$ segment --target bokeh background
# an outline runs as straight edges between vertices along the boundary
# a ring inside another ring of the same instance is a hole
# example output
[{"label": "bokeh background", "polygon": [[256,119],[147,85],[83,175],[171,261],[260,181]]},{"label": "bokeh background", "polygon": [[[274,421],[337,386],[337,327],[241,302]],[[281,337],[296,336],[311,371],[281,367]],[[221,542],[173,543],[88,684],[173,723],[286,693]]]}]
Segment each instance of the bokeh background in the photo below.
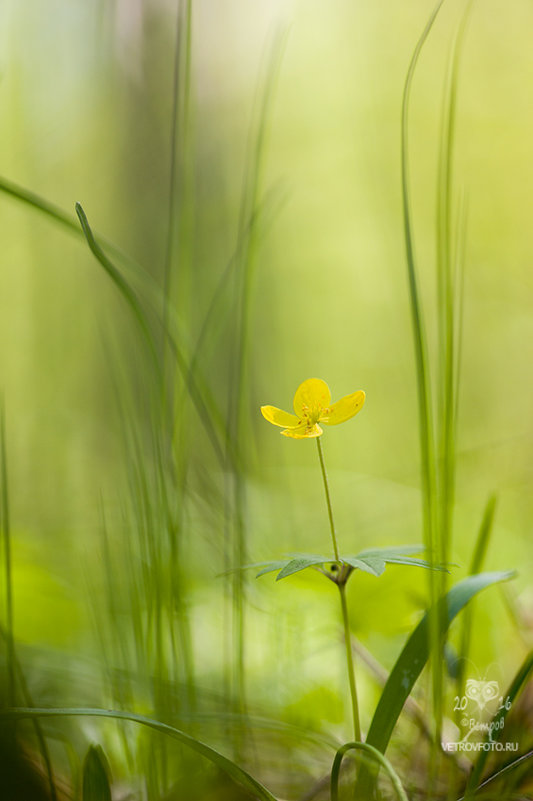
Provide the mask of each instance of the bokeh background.
[{"label": "bokeh background", "polygon": [[[259,416],[262,403],[290,409],[294,390],[308,376],[325,378],[335,399],[361,388],[368,394],[364,411],[344,427],[328,430],[324,445],[342,551],[355,553],[364,547],[421,542],[418,414],[401,205],[400,124],[402,91],[411,52],[432,8],[426,0],[399,2],[194,0],[188,9],[168,0],[4,2],[0,10],[0,174],[72,214],[79,200],[97,234],[113,243],[147,271],[143,280],[129,261],[114,261],[156,311],[166,282],[178,346],[196,357],[203,385],[238,441],[239,468],[218,459],[178,369],[168,367],[165,393],[176,424],[158,419],[156,379],[130,308],[80,236],[5,192],[0,193],[0,386],[5,407],[13,568],[15,638],[37,704],[128,705],[144,712],[166,708],[177,726],[192,727],[203,739],[239,749],[236,718],[242,711],[343,740],[349,735],[349,713],[337,604],[332,585],[311,571],[275,585],[271,575],[256,581],[252,573],[221,575],[243,563],[271,560],[294,551],[329,552],[327,519],[314,442],[285,440]],[[454,202],[466,197],[462,348],[451,579],[465,575],[487,497],[494,491],[499,498],[486,568],[520,570],[506,591],[491,589],[475,607],[470,669],[507,683],[531,642],[533,325],[532,208],[533,63],[531,3],[473,3],[465,36],[458,81],[454,166]],[[446,2],[423,52],[413,88],[410,137],[415,242],[431,358],[436,360],[435,279],[437,174],[443,95],[451,48],[465,3]],[[391,567],[384,577],[356,576],[349,593],[353,633],[388,670],[426,603],[426,576],[413,570]],[[286,735],[260,732],[258,752],[246,757],[286,795],[326,768],[331,755],[293,735],[288,765]],[[113,726],[84,725],[85,736],[107,742],[118,774],[128,775],[128,743],[120,741]],[[367,725],[380,688],[362,665],[363,726]],[[260,207],[248,263],[242,255],[242,216]],[[149,798],[172,782],[158,766]]]}]

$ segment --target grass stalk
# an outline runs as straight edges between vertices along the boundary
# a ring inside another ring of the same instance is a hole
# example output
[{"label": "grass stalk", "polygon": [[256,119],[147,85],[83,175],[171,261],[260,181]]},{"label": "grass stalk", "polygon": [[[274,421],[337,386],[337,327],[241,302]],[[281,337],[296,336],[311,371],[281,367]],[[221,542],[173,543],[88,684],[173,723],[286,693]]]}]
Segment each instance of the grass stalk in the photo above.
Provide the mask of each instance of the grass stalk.
[{"label": "grass stalk", "polygon": [[9,705],[13,705],[15,701],[15,669],[14,621],[12,571],[11,536],[9,496],[7,457],[5,415],[5,408],[3,402],[0,408],[0,433],[1,513],[0,518],[3,543],[3,564],[5,591],[5,613],[6,617],[5,630],[7,665],[7,700]]},{"label": "grass stalk", "polygon": [[[246,490],[244,473],[245,453],[244,444],[247,440],[247,421],[245,413],[249,395],[246,390],[248,370],[250,317],[253,284],[258,256],[260,208],[269,120],[286,37],[278,33],[273,42],[267,60],[264,74],[260,78],[252,119],[242,194],[236,249],[237,259],[235,304],[238,311],[235,330],[236,351],[228,384],[229,388],[227,428],[230,442],[237,453],[237,459],[233,461],[227,449],[227,468],[231,474],[232,507],[227,509],[231,514],[231,529],[232,541],[227,551],[234,564],[241,565],[246,562]],[[234,689],[241,712],[245,712],[245,634],[244,573],[236,570],[232,577],[232,632],[235,661]]]},{"label": "grass stalk", "polygon": [[[436,561],[438,557],[436,548],[437,526],[437,483],[435,443],[427,342],[417,276],[410,191],[409,160],[409,114],[412,85],[420,54],[444,1],[439,0],[428,20],[413,52],[404,87],[402,106],[401,147],[402,200],[408,279],[416,370],[418,398],[424,540],[430,559]],[[442,680],[440,653],[440,622],[435,610],[430,623],[430,639],[432,656],[432,681],[435,722],[436,742],[440,741]],[[434,571],[428,571],[430,603],[431,609],[436,610],[440,583]]]},{"label": "grass stalk", "polygon": [[[455,463],[460,349],[461,341],[462,289],[464,227],[462,222],[464,211],[463,205],[459,202],[459,214],[454,231],[453,211],[454,201],[454,161],[458,84],[459,69],[467,24],[472,6],[472,0],[468,1],[452,45],[443,105],[437,191],[437,307],[439,351],[439,433],[438,437],[439,521],[437,532],[437,551],[439,559],[443,564],[449,562],[452,542],[452,523],[455,489]],[[447,573],[439,575],[441,596],[447,590]]]}]

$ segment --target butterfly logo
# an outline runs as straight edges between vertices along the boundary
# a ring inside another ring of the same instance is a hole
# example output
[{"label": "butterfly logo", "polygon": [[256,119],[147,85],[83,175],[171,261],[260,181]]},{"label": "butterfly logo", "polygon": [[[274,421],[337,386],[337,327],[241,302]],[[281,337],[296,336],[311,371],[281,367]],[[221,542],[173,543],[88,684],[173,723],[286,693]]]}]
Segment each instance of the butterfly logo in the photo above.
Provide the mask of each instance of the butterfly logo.
[{"label": "butterfly logo", "polygon": [[498,697],[499,693],[499,685],[497,681],[487,681],[483,680],[467,679],[465,691],[466,697],[474,701],[478,706],[480,711],[484,709],[488,703]]}]

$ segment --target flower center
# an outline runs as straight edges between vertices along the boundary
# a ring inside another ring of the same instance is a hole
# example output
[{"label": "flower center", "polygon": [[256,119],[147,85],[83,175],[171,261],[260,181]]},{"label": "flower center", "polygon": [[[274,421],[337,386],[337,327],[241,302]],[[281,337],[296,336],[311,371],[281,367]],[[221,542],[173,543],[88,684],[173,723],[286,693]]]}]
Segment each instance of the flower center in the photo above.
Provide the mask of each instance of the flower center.
[{"label": "flower center", "polygon": [[316,406],[310,407],[305,404],[302,408],[302,422],[305,421],[308,427],[311,427],[318,423],[322,414],[324,410],[320,406]]}]

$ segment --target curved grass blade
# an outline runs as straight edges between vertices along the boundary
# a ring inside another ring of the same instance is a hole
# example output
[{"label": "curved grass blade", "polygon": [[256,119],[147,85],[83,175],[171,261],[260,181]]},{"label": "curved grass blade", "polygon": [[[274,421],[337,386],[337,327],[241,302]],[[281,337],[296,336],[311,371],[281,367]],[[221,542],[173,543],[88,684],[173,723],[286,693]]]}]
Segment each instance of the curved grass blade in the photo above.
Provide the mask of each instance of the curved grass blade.
[{"label": "curved grass blade", "polygon": [[109,778],[110,774],[108,762],[103,750],[100,746],[91,745],[88,750],[83,764],[82,793],[82,801],[112,801],[112,798]]},{"label": "curved grass blade", "polygon": [[[429,657],[428,620],[433,611],[429,610],[410,636],[389,676],[374,715],[366,741],[384,753],[395,725],[405,702]],[[441,619],[442,635],[447,630],[455,617],[477,593],[492,585],[509,579],[515,574],[511,571],[478,574],[466,578],[453,587],[438,604],[437,613]]]},{"label": "curved grass blade", "polygon": [[161,370],[158,356],[151,331],[145,314],[134,290],[106,255],[94,237],[86,215],[79,201],[75,207],[87,243],[92,253],[118,288],[131,310],[140,327],[159,374]]},{"label": "curved grass blade", "polygon": [[397,795],[400,801],[408,801],[408,799],[400,779],[394,770],[391,764],[379,750],[367,743],[355,742],[351,742],[342,746],[337,752],[334,759],[331,775],[331,801],[338,801],[338,786],[341,763],[345,753],[350,750],[360,750],[368,754],[386,770]]},{"label": "curved grass blade", "polygon": [[[505,697],[510,699],[510,708],[521,692],[533,672],[533,650],[527,656],[511,684]],[[490,752],[482,750],[475,764],[467,784],[464,799],[472,798],[476,791]],[[504,723],[508,712],[504,704],[503,709],[499,710],[493,719],[498,725],[494,726],[492,740],[499,740],[504,727]],[[488,734],[485,740],[488,741]]]},{"label": "curved grass blade", "polygon": [[248,790],[260,801],[278,801],[270,791],[237,764],[223,755],[218,751],[184,732],[160,721],[144,716],[122,711],[82,707],[84,708],[13,708],[0,711],[0,719],[30,719],[38,717],[99,717],[136,723],[145,726],[174,739],[207,759],[224,772],[238,784]]},{"label": "curved grass blade", "polygon": [[[76,217],[69,214],[61,208],[30,190],[0,176],[0,191],[13,198],[29,206],[65,228],[78,237],[83,237],[83,232],[80,228]],[[116,245],[101,235],[97,234],[98,239],[113,256],[129,267],[137,276],[145,281],[150,278],[145,272],[142,267]]]},{"label": "curved grass blade", "polygon": [[[162,379],[162,369],[152,333],[145,313],[134,290],[115,266],[110,260],[96,241],[85,213],[80,203],[76,203],[76,211],[89,248],[124,297],[140,327],[152,357],[158,378]],[[196,380],[189,380],[188,386],[194,405],[205,428],[220,463],[224,465],[224,457],[217,432],[213,424],[213,420],[225,431],[219,410],[210,396],[208,397],[209,407],[206,403],[205,397],[209,395],[205,386],[201,391],[197,384]],[[182,376],[187,379],[189,370],[186,358],[178,347],[173,337],[167,331],[168,343]]]},{"label": "curved grass blade", "polygon": [[[511,571],[478,574],[466,578],[453,587],[439,602],[435,610],[428,610],[407,641],[386,683],[375,711],[367,737],[366,742],[385,754],[393,730],[400,715],[405,702],[429,657],[431,640],[429,627],[431,616],[439,616],[441,637],[443,637],[455,617],[477,593],[492,585],[509,579],[515,574]],[[367,769],[361,775],[358,787],[362,798],[367,797],[372,779]]]}]

